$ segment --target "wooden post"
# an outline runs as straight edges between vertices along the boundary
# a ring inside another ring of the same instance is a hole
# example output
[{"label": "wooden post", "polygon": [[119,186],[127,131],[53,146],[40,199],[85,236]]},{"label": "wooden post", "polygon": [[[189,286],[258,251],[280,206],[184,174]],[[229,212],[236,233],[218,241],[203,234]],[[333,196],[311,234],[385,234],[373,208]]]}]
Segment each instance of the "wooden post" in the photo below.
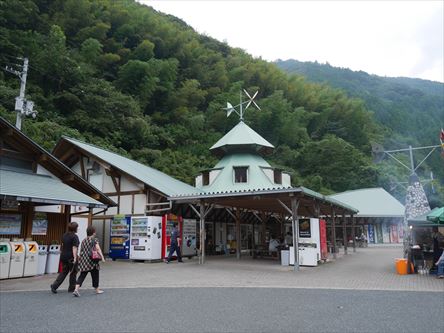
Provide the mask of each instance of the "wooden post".
[{"label": "wooden post", "polygon": [[238,208],[237,208],[235,212],[236,220],[235,218],[236,226],[236,254],[237,260],[240,260],[241,254],[241,246],[240,223],[240,212]]},{"label": "wooden post", "polygon": [[261,232],[260,245],[264,247],[265,246],[266,238],[266,218],[265,214],[262,214],[261,217],[262,218],[261,225]]},{"label": "wooden post", "polygon": [[355,230],[356,226],[356,218],[352,213],[351,217],[352,221],[352,234],[353,248],[353,252],[356,252],[356,234]]},{"label": "wooden post", "polygon": [[25,228],[24,238],[26,241],[26,238],[32,238],[32,228],[34,212],[34,206],[30,203],[28,203],[26,208],[24,228]]},{"label": "wooden post", "polygon": [[332,246],[331,246],[333,254],[333,258],[336,259],[336,241],[335,224],[335,211],[336,210],[332,209],[332,214],[331,219],[332,223],[331,234],[331,238]]},{"label": "wooden post", "polygon": [[93,210],[92,208],[89,208],[88,217],[88,226],[92,226]]},{"label": "wooden post", "polygon": [[343,226],[342,224],[343,230],[343,234],[344,250],[344,254],[347,255],[348,253],[348,249],[347,245],[348,245],[347,235],[346,224],[346,220],[345,211],[343,211],[342,220],[343,218]]},{"label": "wooden post", "polygon": [[295,260],[294,265],[294,271],[298,271],[299,269],[298,243],[299,233],[299,224],[298,209],[299,203],[296,197],[291,197],[291,201],[292,221],[293,241],[294,259]]},{"label": "wooden post", "polygon": [[68,225],[71,221],[71,205],[64,205],[65,222],[65,227],[67,232],[68,230]]},{"label": "wooden post", "polygon": [[202,199],[200,202],[200,248],[201,258],[200,263],[204,265],[205,255],[205,209],[204,202]]}]

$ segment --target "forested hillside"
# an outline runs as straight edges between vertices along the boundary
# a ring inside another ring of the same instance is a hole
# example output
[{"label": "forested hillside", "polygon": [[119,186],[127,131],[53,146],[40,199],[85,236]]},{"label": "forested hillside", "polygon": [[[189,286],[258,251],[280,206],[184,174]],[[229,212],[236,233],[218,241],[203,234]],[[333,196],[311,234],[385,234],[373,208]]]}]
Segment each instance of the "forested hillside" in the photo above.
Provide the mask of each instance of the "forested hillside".
[{"label": "forested hillside", "polygon": [[[374,113],[376,121],[385,127],[385,138],[383,144],[386,149],[395,149],[404,148],[409,145],[416,146],[427,146],[439,144],[439,132],[444,123],[444,83],[402,77],[396,78],[371,75],[362,71],[352,71],[346,68],[339,68],[326,64],[320,64],[316,62],[301,62],[296,60],[276,61],[277,66],[289,73],[304,76],[308,81],[322,84],[326,84],[345,91],[349,97],[360,98],[364,101],[367,109]],[[420,173],[428,175],[430,170],[434,172],[436,178],[444,182],[444,167],[443,160],[437,151],[428,159],[424,169],[419,169]],[[418,154],[418,164],[424,155]]]},{"label": "forested hillside", "polygon": [[[227,101],[237,104],[240,89],[259,90],[257,101],[263,111],[248,110],[245,122],[277,147],[269,161],[292,172],[294,185],[304,185],[324,193],[377,185],[381,175],[371,160],[371,141],[381,140],[385,129],[377,125],[361,100],[347,97],[345,93],[327,86],[307,82],[300,76],[288,76],[274,65],[252,57],[245,52],[196,32],[183,21],[132,1],[42,0],[6,0],[0,7],[0,63],[2,67],[22,63],[17,57],[28,56],[30,64],[26,96],[34,102],[39,113],[37,119],[25,119],[23,131],[50,151],[62,134],[68,135],[121,153],[154,167],[191,184],[199,170],[213,166],[216,160],[207,149],[239,121],[234,117],[227,118],[223,108]],[[0,70],[0,115],[15,122],[14,99],[18,94],[19,83],[17,77]]]}]

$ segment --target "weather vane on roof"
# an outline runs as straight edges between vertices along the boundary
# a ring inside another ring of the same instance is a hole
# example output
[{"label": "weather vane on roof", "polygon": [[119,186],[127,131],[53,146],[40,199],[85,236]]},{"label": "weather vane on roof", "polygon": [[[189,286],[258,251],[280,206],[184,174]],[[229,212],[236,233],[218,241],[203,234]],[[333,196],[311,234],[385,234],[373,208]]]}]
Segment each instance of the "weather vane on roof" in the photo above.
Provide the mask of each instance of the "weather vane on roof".
[{"label": "weather vane on roof", "polygon": [[[256,91],[252,97],[250,95],[244,88],[243,91],[245,93],[248,98],[248,100],[244,101],[242,99],[242,90],[240,93],[240,103],[234,107],[231,103],[227,102],[227,107],[223,109],[227,111],[227,117],[229,117],[232,112],[234,112],[239,115],[241,121],[243,121],[243,116],[247,108],[252,104],[259,110],[261,110],[261,109],[256,103],[254,100],[258,93],[258,91]],[[235,109],[239,106],[239,110]],[[247,105],[244,107],[245,103]]]}]

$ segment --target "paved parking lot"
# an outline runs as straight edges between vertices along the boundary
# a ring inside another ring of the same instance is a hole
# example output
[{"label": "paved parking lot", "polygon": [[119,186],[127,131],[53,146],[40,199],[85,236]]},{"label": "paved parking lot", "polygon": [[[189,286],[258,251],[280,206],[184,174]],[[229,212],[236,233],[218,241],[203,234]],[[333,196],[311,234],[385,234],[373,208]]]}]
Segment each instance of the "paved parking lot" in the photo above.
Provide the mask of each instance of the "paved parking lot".
[{"label": "paved parking lot", "polygon": [[[108,261],[102,265],[102,269],[100,273],[100,284],[103,289],[118,288],[153,288],[162,287],[166,288],[195,287],[245,287],[268,288],[307,288],[330,289],[373,290],[414,291],[444,291],[444,279],[438,280],[434,276],[410,275],[401,276],[395,273],[394,260],[402,255],[402,247],[370,247],[368,248],[358,248],[356,253],[340,256],[336,261],[323,264],[317,267],[301,267],[300,272],[293,272],[293,266],[282,266],[275,260],[266,259],[258,260],[244,255],[240,261],[233,257],[219,256],[209,257],[204,265],[199,265],[197,258],[190,260],[186,259],[184,264],[174,262],[167,265],[163,263],[146,263],[126,261]],[[0,292],[27,291],[49,291],[49,286],[55,278],[56,274],[25,278],[0,281]],[[85,289],[90,288],[91,280],[88,276],[84,284]],[[67,280],[59,289],[67,288]]]}]

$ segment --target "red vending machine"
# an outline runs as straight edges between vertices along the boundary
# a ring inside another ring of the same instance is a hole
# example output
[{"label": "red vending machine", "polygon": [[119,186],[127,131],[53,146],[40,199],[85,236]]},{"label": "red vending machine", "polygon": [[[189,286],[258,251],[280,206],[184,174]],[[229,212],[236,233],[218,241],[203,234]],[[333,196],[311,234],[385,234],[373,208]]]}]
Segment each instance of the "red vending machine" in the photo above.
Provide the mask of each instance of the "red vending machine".
[{"label": "red vending machine", "polygon": [[320,245],[321,253],[321,260],[327,260],[328,256],[327,239],[327,234],[326,221],[321,219],[319,221]]},{"label": "red vending machine", "polygon": [[[173,214],[167,214],[163,216],[162,223],[162,249],[161,256],[163,259],[167,259],[169,253],[171,241],[171,232],[175,224],[179,231],[179,235],[182,235],[182,216],[177,216]],[[178,245],[182,248],[182,242]],[[173,258],[177,258],[174,255]]]}]

